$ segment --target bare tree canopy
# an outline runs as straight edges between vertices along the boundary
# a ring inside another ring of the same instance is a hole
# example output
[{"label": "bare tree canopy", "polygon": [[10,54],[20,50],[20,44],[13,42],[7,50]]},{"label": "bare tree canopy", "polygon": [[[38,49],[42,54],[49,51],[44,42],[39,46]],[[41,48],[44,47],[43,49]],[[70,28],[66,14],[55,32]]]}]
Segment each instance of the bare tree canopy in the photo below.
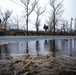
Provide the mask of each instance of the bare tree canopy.
[{"label": "bare tree canopy", "polygon": [[11,19],[10,20],[11,27],[10,28],[18,29],[22,29],[23,27],[23,23],[24,25],[22,18],[20,16],[16,15],[16,17],[14,17]]},{"label": "bare tree canopy", "polygon": [[68,25],[69,27],[68,22],[69,21],[65,20],[60,21],[62,22],[61,25],[62,23],[61,30],[62,31],[65,33],[67,30],[68,32]]},{"label": "bare tree canopy", "polygon": [[3,28],[4,27],[6,29],[8,19],[9,19],[12,13],[12,11],[8,10],[7,10],[3,13],[4,12],[0,11],[1,22],[2,20],[1,24]]},{"label": "bare tree canopy", "polygon": [[27,36],[28,34],[28,22],[29,16],[33,11],[34,10],[36,5],[38,2],[37,0],[20,0],[25,7],[25,12],[26,10],[25,15],[26,19],[27,31]]},{"label": "bare tree canopy", "polygon": [[36,26],[36,31],[38,34],[40,23],[40,19],[39,18],[46,10],[45,6],[43,9],[41,6],[39,6],[38,2],[35,9],[36,16],[37,14],[35,26]]},{"label": "bare tree canopy", "polygon": [[53,28],[54,29],[54,33],[55,35],[55,30],[56,24],[57,26],[59,22],[62,18],[62,15],[64,11],[63,8],[63,1],[59,2],[57,1],[59,0],[49,0],[49,3],[52,9],[52,16],[51,14]]},{"label": "bare tree canopy", "polygon": [[46,7],[44,7],[44,10],[41,6],[40,7],[38,3],[36,6],[35,12],[37,15],[38,16],[42,15],[45,11],[46,9]]},{"label": "bare tree canopy", "polygon": [[[20,0],[25,7],[25,9],[26,13],[28,9],[28,16],[31,14],[35,7],[38,2],[37,0],[33,0],[33,2],[30,0]],[[27,16],[27,13],[26,14]]]}]

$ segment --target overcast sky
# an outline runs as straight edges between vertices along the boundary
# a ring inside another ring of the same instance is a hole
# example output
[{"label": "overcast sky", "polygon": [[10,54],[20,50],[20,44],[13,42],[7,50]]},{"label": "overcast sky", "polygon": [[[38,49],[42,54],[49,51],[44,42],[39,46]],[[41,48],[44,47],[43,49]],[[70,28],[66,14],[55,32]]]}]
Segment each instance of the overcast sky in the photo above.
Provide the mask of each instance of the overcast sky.
[{"label": "overcast sky", "polygon": [[[64,15],[65,19],[70,20],[71,17],[75,18],[76,16],[76,0],[64,0],[64,6],[63,6],[65,10],[64,13]],[[8,9],[12,10],[13,11],[13,15],[20,14],[21,14],[24,9],[24,8],[14,3],[10,0],[0,0],[0,7],[2,7],[2,11],[4,11]],[[41,2],[42,4],[40,5],[45,5],[43,4],[47,5],[48,4],[48,0],[41,0]],[[14,1],[22,5],[19,0],[12,0]]]}]

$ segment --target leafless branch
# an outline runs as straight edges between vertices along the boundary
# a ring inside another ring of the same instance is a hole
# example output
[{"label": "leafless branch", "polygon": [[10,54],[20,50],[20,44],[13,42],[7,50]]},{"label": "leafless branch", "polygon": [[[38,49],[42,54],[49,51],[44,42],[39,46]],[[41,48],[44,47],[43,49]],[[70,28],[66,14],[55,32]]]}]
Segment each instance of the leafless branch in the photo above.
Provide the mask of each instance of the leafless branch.
[{"label": "leafless branch", "polygon": [[35,2],[31,4],[32,8],[28,15],[32,14],[30,13],[33,12],[33,9],[34,11],[36,4],[37,6],[38,1],[36,0],[35,1]]}]

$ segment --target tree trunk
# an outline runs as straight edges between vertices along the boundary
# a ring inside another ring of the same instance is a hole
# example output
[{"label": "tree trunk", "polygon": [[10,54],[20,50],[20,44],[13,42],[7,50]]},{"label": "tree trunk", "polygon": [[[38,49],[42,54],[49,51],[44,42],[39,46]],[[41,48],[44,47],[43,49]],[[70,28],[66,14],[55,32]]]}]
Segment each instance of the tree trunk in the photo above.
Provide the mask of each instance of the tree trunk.
[{"label": "tree trunk", "polygon": [[28,35],[28,5],[27,8],[27,19],[26,23],[27,27],[27,37]]}]

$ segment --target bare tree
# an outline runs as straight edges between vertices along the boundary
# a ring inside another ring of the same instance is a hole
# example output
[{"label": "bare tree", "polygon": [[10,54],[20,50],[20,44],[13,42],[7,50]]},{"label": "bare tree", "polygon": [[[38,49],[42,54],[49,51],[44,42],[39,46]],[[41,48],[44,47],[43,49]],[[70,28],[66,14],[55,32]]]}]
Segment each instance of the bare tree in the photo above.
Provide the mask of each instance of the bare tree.
[{"label": "bare tree", "polygon": [[10,21],[10,22],[12,26],[11,27],[15,29],[19,29],[23,28],[23,24],[24,26],[23,21],[21,18],[21,16],[20,18],[17,14],[17,16],[12,18]]},{"label": "bare tree", "polygon": [[65,34],[65,31],[68,31],[68,25],[69,27],[68,22],[69,21],[63,20],[62,19],[62,24],[61,29]]},{"label": "bare tree", "polygon": [[39,17],[45,12],[46,8],[42,9],[43,8],[38,5],[40,4],[37,4],[36,7],[35,12],[37,16],[36,19],[36,24],[35,22],[36,30],[37,34],[39,30],[40,22]]},{"label": "bare tree", "polygon": [[32,13],[35,8],[35,7],[38,2],[37,0],[33,0],[33,2],[30,0],[20,0],[23,4],[25,7],[25,11],[26,11],[25,15],[26,19],[27,31],[27,36],[28,34],[28,22],[30,14]]},{"label": "bare tree", "polygon": [[0,30],[2,27],[2,18],[1,14],[2,12],[0,7]]},{"label": "bare tree", "polygon": [[6,30],[8,20],[10,17],[12,13],[12,11],[8,10],[6,10],[3,14],[2,10],[0,14],[1,15],[1,19],[2,23],[1,21],[2,28],[3,27],[3,25]]},{"label": "bare tree", "polygon": [[48,28],[51,33],[53,30],[52,18],[50,16],[48,20],[46,20],[46,21],[49,27]]},{"label": "bare tree", "polygon": [[57,1],[59,0],[49,0],[49,3],[52,8],[52,16],[51,14],[52,22],[54,31],[54,35],[56,30],[55,31],[56,24],[57,26],[60,20],[61,20],[64,9],[63,11],[63,1],[59,2]]}]

